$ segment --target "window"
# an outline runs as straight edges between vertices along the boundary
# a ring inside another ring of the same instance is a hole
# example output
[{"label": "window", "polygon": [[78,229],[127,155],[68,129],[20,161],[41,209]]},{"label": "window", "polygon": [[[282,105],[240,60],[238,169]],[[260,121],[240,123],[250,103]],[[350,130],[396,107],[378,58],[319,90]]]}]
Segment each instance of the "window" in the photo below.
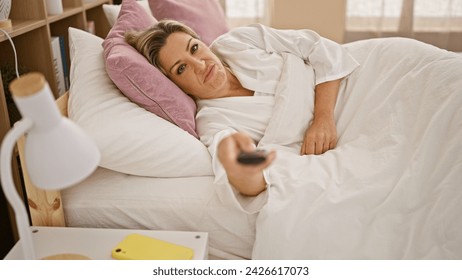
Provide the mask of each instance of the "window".
[{"label": "window", "polygon": [[267,13],[267,0],[225,0],[225,9],[228,20],[230,27],[233,27],[245,25],[253,23],[266,23]]},{"label": "window", "polygon": [[449,50],[462,51],[462,0],[354,0],[347,0],[345,40],[346,42],[375,37],[398,36],[409,37],[441,47]]},{"label": "window", "polygon": [[444,31],[462,31],[462,0],[397,0],[347,0],[347,30],[357,31],[361,30],[390,32],[399,30],[407,19],[413,31],[433,31],[437,30]]}]

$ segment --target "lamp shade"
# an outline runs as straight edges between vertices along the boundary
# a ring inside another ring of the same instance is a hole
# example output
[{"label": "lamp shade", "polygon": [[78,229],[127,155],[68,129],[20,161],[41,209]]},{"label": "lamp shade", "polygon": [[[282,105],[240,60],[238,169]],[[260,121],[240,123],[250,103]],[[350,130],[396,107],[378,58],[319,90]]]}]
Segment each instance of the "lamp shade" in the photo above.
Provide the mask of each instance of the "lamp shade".
[{"label": "lamp shade", "polygon": [[24,148],[25,161],[31,181],[39,188],[48,190],[65,188],[79,182],[91,174],[96,168],[100,159],[100,153],[95,143],[85,134],[83,130],[71,121],[60,114],[48,84],[41,73],[31,73],[22,76],[11,83],[10,88],[15,102],[23,118],[32,120],[33,125],[27,133]]}]

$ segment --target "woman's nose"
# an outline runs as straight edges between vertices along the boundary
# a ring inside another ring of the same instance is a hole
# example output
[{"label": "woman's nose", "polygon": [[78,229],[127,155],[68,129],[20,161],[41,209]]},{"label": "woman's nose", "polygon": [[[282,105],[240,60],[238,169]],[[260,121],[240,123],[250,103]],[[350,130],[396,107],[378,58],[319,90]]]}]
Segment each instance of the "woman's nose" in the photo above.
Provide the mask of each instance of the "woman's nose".
[{"label": "woman's nose", "polygon": [[205,60],[201,58],[193,58],[193,60],[192,62],[194,66],[195,71],[203,71],[206,67]]}]

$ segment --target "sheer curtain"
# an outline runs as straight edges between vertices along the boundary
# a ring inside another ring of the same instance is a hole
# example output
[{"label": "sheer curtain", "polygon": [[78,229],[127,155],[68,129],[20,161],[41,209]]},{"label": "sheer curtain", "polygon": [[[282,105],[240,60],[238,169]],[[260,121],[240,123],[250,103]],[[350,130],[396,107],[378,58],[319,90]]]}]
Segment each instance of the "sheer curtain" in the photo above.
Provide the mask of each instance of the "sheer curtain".
[{"label": "sheer curtain", "polygon": [[345,37],[346,42],[375,37],[386,37],[397,36],[414,38],[452,51],[462,51],[462,0],[347,0],[347,15]]},{"label": "sheer curtain", "polygon": [[246,25],[254,23],[258,23],[267,24],[268,22],[267,0],[220,0],[225,10],[229,26],[230,28],[234,27]]}]

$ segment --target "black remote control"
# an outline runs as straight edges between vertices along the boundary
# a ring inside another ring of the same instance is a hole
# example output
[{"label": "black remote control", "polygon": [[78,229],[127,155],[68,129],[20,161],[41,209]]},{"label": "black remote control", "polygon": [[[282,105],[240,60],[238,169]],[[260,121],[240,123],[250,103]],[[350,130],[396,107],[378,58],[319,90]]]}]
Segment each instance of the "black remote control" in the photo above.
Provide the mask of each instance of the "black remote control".
[{"label": "black remote control", "polygon": [[260,150],[258,149],[252,152],[241,152],[238,156],[237,161],[242,164],[250,165],[254,165],[259,164],[265,161],[268,153],[264,150]]}]

